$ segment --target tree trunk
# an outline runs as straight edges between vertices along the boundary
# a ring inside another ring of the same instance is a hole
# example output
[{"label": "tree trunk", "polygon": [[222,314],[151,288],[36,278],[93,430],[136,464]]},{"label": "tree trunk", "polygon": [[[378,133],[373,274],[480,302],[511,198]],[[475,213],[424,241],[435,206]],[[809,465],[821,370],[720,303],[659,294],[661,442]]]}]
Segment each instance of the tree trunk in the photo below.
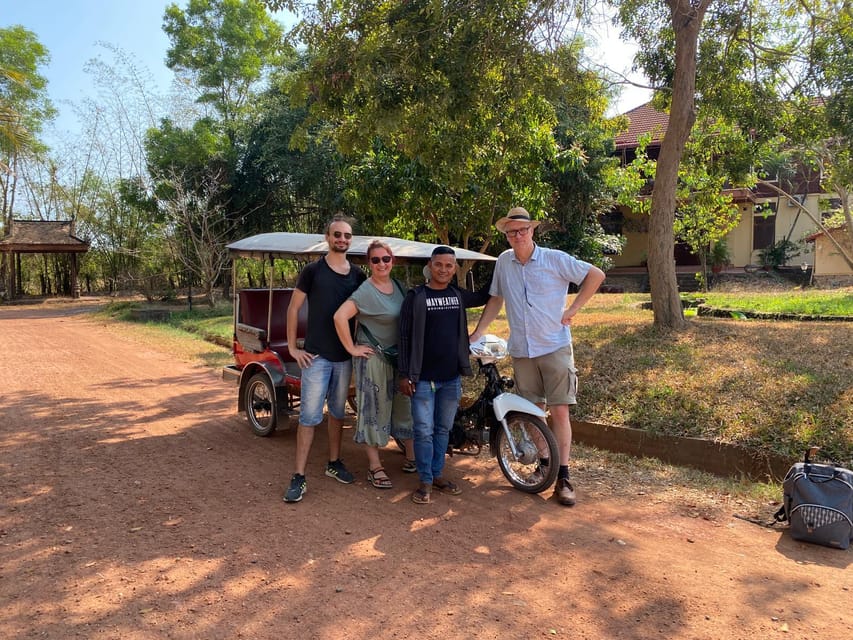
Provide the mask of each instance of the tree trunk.
[{"label": "tree trunk", "polygon": [[674,32],[676,36],[675,62],[670,113],[667,129],[661,144],[652,196],[649,235],[648,263],[654,324],[665,328],[680,329],[686,326],[678,290],[673,253],[675,244],[673,228],[675,213],[678,170],[683,152],[695,120],[695,107],[696,63],[698,36],[704,14],[712,0],[668,0]]},{"label": "tree trunk", "polygon": [[[850,193],[845,185],[836,185],[836,191],[841,198],[843,210],[843,214],[846,222],[846,228],[849,242],[849,246],[853,249],[853,213],[851,213],[850,200]],[[853,269],[853,260],[849,254],[842,250],[841,252],[848,265]],[[830,238],[832,240],[831,234],[827,234]]]}]

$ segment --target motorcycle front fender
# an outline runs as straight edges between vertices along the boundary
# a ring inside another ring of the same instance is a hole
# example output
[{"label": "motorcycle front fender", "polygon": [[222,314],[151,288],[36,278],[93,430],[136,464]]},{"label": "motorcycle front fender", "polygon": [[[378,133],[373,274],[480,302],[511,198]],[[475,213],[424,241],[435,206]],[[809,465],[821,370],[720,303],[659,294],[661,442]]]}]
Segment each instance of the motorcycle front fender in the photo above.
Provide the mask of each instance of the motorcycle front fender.
[{"label": "motorcycle front fender", "polygon": [[509,412],[517,412],[530,414],[545,419],[547,414],[536,405],[522,397],[512,393],[505,392],[495,397],[493,401],[493,407],[496,418],[502,422]]}]

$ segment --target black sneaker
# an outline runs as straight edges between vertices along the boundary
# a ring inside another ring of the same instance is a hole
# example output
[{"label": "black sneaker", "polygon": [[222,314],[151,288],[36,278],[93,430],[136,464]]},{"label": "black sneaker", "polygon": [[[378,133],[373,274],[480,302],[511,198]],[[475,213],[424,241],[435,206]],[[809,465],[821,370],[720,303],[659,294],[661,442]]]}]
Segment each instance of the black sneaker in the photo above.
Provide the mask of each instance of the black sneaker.
[{"label": "black sneaker", "polygon": [[353,475],[347,470],[342,461],[340,459],[332,461],[328,463],[325,471],[325,475],[345,484],[349,484],[353,483],[355,479]]},{"label": "black sneaker", "polygon": [[305,476],[300,474],[293,474],[289,487],[283,498],[284,502],[293,503],[301,501],[304,495],[307,491],[307,485]]}]

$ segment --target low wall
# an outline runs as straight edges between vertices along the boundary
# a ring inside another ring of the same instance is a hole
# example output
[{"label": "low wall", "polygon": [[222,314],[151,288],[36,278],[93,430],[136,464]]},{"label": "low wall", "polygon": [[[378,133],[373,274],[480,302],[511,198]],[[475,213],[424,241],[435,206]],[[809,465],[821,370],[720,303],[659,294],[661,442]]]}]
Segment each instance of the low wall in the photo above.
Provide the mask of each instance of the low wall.
[{"label": "low wall", "polygon": [[843,274],[838,274],[834,275],[815,275],[813,278],[813,285],[822,289],[832,289],[853,286],[853,274],[849,275]]},{"label": "low wall", "polygon": [[674,465],[691,467],[720,476],[733,477],[746,477],[757,481],[781,480],[794,461],[776,456],[758,455],[739,446],[700,439],[654,434],[634,428],[599,424],[572,420],[573,440],[586,445],[639,457],[653,457]]}]

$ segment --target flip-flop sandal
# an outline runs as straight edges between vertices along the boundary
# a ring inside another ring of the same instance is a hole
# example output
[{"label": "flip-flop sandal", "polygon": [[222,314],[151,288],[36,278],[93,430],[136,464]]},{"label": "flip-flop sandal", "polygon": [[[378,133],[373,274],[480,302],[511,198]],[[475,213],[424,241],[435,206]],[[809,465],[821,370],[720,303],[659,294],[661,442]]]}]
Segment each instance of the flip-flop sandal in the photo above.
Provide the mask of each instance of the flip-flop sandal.
[{"label": "flip-flop sandal", "polygon": [[431,500],[431,492],[421,487],[420,487],[412,493],[411,498],[412,502],[419,504],[429,504]]},{"label": "flip-flop sandal", "polygon": [[[392,482],[385,472],[384,468],[381,467],[374,469],[367,472],[369,482],[377,489],[389,489],[393,488]],[[378,476],[381,472],[382,476]]]},{"label": "flip-flop sandal", "polygon": [[401,470],[405,473],[413,473],[417,472],[416,464],[414,460],[406,460]]},{"label": "flip-flop sandal", "polygon": [[450,481],[438,480],[439,481],[433,480],[433,487],[440,492],[451,495],[458,495],[462,493],[462,489],[460,488],[454,483]]}]

